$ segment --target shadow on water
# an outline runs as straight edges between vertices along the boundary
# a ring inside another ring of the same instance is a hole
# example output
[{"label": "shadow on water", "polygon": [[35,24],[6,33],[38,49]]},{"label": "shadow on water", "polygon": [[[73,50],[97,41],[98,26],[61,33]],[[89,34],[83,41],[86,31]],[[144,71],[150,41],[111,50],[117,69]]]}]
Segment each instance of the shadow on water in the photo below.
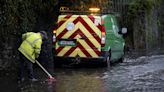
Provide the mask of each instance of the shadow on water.
[{"label": "shadow on water", "polygon": [[29,79],[25,77],[25,80],[22,82],[18,83],[17,79],[17,75],[16,71],[4,71],[4,73],[2,72],[0,72],[0,92],[56,92],[55,90],[56,82],[52,81],[47,81],[47,77],[41,69],[37,68],[35,72],[37,72],[36,77],[37,79],[38,77],[38,81],[34,82],[33,82],[29,80],[27,80]]},{"label": "shadow on water", "polygon": [[18,90],[19,88],[18,92],[56,92],[55,89],[55,83],[53,82],[41,81],[43,82],[28,82],[30,81],[18,84]]},{"label": "shadow on water", "polygon": [[32,82],[28,80],[22,81],[24,82],[19,83],[16,81],[16,77],[14,77],[15,75],[13,76],[8,76],[1,78],[0,79],[1,82],[0,87],[0,92],[56,92],[55,89],[55,84],[57,83],[53,82],[49,82],[44,80],[40,80],[36,82]]}]

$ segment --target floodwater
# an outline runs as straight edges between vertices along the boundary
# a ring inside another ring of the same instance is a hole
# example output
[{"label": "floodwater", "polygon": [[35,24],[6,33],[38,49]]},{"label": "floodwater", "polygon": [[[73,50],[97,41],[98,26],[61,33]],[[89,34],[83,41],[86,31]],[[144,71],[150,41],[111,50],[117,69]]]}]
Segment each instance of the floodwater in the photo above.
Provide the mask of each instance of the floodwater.
[{"label": "floodwater", "polygon": [[58,81],[54,82],[45,81],[46,77],[46,75],[38,68],[36,69],[38,74],[36,74],[39,80],[39,81],[35,82],[31,82],[27,80],[24,81],[26,82],[21,83],[17,83],[16,81],[16,77],[15,73],[5,73],[4,76],[0,75],[0,92],[164,92],[164,55],[158,55],[154,56],[144,56],[134,59],[125,58],[123,63],[118,63],[109,68],[99,67],[79,67],[81,68],[73,67],[69,67],[57,68],[55,69],[55,73],[53,74],[57,80]]}]

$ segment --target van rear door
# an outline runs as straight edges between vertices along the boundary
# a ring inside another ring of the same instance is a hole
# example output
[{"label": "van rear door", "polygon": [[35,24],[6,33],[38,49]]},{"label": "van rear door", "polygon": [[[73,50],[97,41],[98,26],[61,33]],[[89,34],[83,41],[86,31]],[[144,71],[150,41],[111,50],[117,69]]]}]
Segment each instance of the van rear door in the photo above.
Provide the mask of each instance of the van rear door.
[{"label": "van rear door", "polygon": [[58,18],[58,28],[56,32],[56,55],[60,57],[83,57],[97,58],[100,56],[101,52],[101,18],[100,16],[96,16],[88,15],[90,16],[84,15],[60,15]]}]

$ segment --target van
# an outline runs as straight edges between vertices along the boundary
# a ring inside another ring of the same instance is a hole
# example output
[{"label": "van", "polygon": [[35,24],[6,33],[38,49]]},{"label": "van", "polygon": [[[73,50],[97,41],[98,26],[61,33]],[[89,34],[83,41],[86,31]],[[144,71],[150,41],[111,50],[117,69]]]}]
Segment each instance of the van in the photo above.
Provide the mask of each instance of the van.
[{"label": "van", "polygon": [[115,19],[114,16],[110,15],[102,15],[104,16],[97,15],[99,16],[93,15],[73,15],[70,14],[66,15],[59,15],[57,23],[58,25],[56,32],[54,32],[56,37],[55,42],[55,58],[59,60],[55,60],[55,62],[59,62],[66,61],[85,62],[85,61],[90,62],[100,61],[101,62],[109,66],[111,62],[111,60],[121,59],[124,54],[123,52],[125,43],[123,38],[121,34],[118,33],[119,29]]}]

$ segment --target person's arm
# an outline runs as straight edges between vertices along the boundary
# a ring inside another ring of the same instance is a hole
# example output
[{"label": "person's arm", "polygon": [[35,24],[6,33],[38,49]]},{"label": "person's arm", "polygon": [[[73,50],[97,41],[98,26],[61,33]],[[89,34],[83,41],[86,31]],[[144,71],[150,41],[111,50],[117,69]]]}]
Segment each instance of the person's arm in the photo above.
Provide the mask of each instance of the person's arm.
[{"label": "person's arm", "polygon": [[38,58],[41,50],[42,40],[43,39],[40,39],[35,42],[35,46],[34,51],[35,49],[34,53],[35,51],[35,58]]},{"label": "person's arm", "polygon": [[28,32],[23,34],[22,35],[22,41],[23,41],[27,38],[32,35],[33,32]]},{"label": "person's arm", "polygon": [[22,41],[24,41],[26,39],[27,35],[27,33],[23,33],[25,34],[22,34]]}]

